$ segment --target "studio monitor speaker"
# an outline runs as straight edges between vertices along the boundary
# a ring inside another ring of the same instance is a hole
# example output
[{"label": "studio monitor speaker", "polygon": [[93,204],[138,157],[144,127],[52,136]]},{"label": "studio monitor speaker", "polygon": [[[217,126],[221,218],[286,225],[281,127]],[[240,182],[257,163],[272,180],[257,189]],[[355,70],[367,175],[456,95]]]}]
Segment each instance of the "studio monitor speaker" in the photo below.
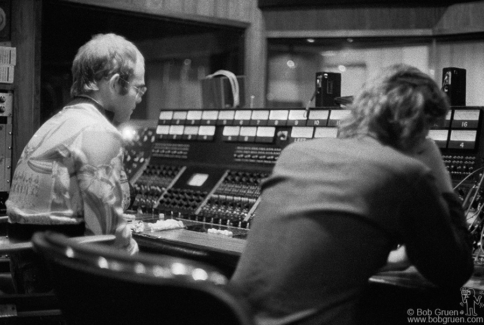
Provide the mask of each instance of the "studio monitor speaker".
[{"label": "studio monitor speaker", "polygon": [[442,81],[442,90],[446,93],[449,98],[451,106],[466,106],[466,70],[464,69],[452,67],[443,68]]},{"label": "studio monitor speaker", "polygon": [[336,106],[335,98],[341,96],[341,73],[321,72],[316,72],[316,98],[315,107],[321,107]]}]

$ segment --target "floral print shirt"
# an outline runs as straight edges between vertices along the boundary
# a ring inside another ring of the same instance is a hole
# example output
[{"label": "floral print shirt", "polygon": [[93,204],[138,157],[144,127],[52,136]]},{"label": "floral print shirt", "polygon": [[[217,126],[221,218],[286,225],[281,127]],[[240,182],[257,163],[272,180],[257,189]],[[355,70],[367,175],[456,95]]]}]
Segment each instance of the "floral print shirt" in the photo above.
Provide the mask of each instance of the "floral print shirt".
[{"label": "floral print shirt", "polygon": [[14,223],[46,225],[47,224],[78,224],[85,221],[85,235],[115,234],[116,238],[115,244],[131,253],[138,252],[138,247],[132,236],[122,212],[129,206],[129,183],[123,167],[123,141],[120,133],[93,104],[82,102],[69,105],[45,123],[34,135],[25,148],[18,162],[13,178],[9,198],[6,203],[9,222]]}]

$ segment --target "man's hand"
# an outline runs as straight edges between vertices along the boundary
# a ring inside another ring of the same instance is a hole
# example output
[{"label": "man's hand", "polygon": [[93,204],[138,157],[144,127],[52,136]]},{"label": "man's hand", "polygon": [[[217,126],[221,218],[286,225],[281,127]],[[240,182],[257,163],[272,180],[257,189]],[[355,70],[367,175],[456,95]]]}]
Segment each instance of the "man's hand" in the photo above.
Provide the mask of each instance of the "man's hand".
[{"label": "man's hand", "polygon": [[387,260],[387,264],[381,269],[379,270],[380,272],[389,271],[404,270],[411,266],[411,262],[410,262],[406,253],[405,245],[404,247],[403,245],[401,246],[395,250],[391,251],[389,255]]},{"label": "man's hand", "polygon": [[441,192],[453,192],[453,190],[451,178],[443,160],[440,150],[434,141],[430,138],[426,138],[415,150],[411,155],[413,157],[422,162],[430,168],[436,180],[437,185]]}]

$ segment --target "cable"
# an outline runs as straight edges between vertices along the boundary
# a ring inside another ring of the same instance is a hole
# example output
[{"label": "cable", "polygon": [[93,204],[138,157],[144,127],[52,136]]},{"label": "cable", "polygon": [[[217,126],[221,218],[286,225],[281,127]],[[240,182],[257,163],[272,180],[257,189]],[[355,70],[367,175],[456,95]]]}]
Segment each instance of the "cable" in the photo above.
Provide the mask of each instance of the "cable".
[{"label": "cable", "polygon": [[481,167],[475,170],[471,173],[469,174],[457,184],[454,188],[455,191],[460,185],[461,185],[469,178],[476,173],[481,170],[484,169],[484,165],[483,167]]},{"label": "cable", "polygon": [[240,104],[240,99],[239,86],[236,75],[233,73],[227,70],[219,70],[214,73],[207,76],[205,77],[208,79],[212,78],[219,75],[227,77],[231,86],[232,93],[233,97],[233,106],[234,108],[239,106]]},{"label": "cable", "polygon": [[484,227],[481,229],[480,240],[479,238],[480,245],[478,245],[478,249],[476,250],[475,255],[474,262],[479,262],[479,260],[482,255],[483,252],[484,254],[483,245]]},{"label": "cable", "polygon": [[484,180],[484,173],[480,176],[479,182],[475,188],[475,192],[472,198],[471,202],[470,202],[466,212],[465,215],[467,215],[472,207],[473,204],[475,200],[478,195],[481,188],[482,184]]},{"label": "cable", "polygon": [[[481,204],[477,212],[474,213],[471,217],[467,217],[466,221],[467,220],[468,220],[475,216],[475,218],[471,225],[469,226],[469,230],[475,225],[477,220],[479,219],[479,215],[482,211],[484,206],[483,204]],[[476,226],[475,230],[470,232],[473,233],[478,229],[479,223],[482,223],[483,221],[484,220],[480,220]]]},{"label": "cable", "polygon": [[307,118],[308,118],[310,109],[310,105],[312,101],[313,101],[316,96],[317,92],[317,90],[316,88],[312,96],[309,101],[308,101],[306,106],[305,109],[304,117]]}]

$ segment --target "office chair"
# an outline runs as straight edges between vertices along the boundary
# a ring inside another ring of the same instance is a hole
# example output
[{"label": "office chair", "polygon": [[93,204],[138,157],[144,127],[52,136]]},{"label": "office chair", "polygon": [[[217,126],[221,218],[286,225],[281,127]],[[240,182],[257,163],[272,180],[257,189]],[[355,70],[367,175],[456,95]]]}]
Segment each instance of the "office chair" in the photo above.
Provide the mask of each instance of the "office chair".
[{"label": "office chair", "polygon": [[216,269],[205,264],[187,259],[165,256],[159,256],[143,253],[133,256],[105,245],[93,244],[79,244],[60,234],[47,232],[35,234],[32,240],[34,248],[46,261],[50,267],[53,278],[54,290],[58,298],[62,312],[69,324],[162,324],[193,325],[197,324],[252,325],[253,320],[244,303],[225,286],[228,279]]}]

